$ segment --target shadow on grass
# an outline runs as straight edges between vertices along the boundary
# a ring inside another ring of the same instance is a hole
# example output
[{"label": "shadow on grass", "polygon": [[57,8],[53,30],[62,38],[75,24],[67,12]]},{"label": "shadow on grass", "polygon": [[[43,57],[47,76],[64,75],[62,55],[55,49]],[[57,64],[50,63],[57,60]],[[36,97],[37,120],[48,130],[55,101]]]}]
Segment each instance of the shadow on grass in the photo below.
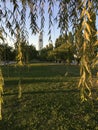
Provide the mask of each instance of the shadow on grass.
[{"label": "shadow on grass", "polygon": [[[46,90],[34,91],[22,92],[22,95],[26,95],[31,94],[35,95],[38,94],[51,94],[64,93],[78,93],[81,91],[78,89],[74,89],[76,88],[72,89],[60,90]],[[11,95],[9,96],[13,95],[11,96],[18,95],[18,92],[13,92],[11,93],[7,92],[9,93],[4,93],[3,96],[8,96]],[[94,94],[96,91],[96,89],[93,88],[92,91]]]},{"label": "shadow on grass", "polygon": [[[63,78],[49,78],[45,77],[47,78],[22,78],[21,83],[21,84],[25,84],[36,83],[41,83],[46,82],[44,83],[50,82],[54,83],[61,82],[77,82],[78,78],[72,77],[74,78],[67,78],[69,77]],[[19,78],[15,78],[17,79],[5,79],[5,86],[8,86],[17,85],[19,81]]]},{"label": "shadow on grass", "polygon": [[[71,90],[66,89],[68,90],[51,90],[49,91],[47,90],[35,91],[23,92],[22,95],[30,94],[34,94],[32,95],[37,94],[50,94],[55,93],[53,94],[60,93],[70,93],[74,92],[75,93],[80,91],[77,89],[69,89]],[[4,93],[3,96],[15,95],[19,95],[18,94],[17,92],[12,92],[14,93]]]}]

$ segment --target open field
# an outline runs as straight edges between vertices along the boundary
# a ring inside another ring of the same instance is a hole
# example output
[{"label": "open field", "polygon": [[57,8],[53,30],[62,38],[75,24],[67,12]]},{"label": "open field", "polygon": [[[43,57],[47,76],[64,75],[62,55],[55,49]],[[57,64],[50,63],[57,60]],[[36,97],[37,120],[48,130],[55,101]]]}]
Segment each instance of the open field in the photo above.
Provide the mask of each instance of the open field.
[{"label": "open field", "polygon": [[[2,66],[3,73],[5,81],[4,94],[3,98],[4,98],[3,110],[2,112],[3,116],[3,120],[1,121],[0,122],[0,130],[98,130],[98,103],[97,99],[98,91],[95,85],[93,90],[92,91],[92,92],[94,99],[87,102],[81,103],[79,89],[77,87],[79,76],[79,66],[71,66],[59,64],[55,64],[43,63],[41,64],[33,64],[29,66],[20,67],[8,66]],[[21,77],[22,94],[22,98],[18,100],[18,82]]]}]

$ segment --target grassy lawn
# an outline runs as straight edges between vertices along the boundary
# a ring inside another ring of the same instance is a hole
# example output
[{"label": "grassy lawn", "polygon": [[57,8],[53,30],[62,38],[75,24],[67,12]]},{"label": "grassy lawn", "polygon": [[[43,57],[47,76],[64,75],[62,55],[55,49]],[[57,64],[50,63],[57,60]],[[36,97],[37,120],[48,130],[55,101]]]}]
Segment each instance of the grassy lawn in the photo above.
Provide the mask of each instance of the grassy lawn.
[{"label": "grassy lawn", "polygon": [[[2,67],[4,77],[5,81],[4,94],[3,99],[4,97],[3,110],[2,108],[3,119],[0,123],[0,130],[98,130],[98,104],[96,99],[97,97],[98,91],[96,87],[94,87],[93,94],[94,99],[87,102],[81,103],[79,90],[77,87],[79,76],[79,67],[77,66],[71,66],[59,64],[55,64],[43,63],[41,64],[33,64],[28,66],[20,67],[8,66]],[[19,77],[21,77],[22,83],[21,81],[22,91],[22,98],[18,100],[18,85]]]}]

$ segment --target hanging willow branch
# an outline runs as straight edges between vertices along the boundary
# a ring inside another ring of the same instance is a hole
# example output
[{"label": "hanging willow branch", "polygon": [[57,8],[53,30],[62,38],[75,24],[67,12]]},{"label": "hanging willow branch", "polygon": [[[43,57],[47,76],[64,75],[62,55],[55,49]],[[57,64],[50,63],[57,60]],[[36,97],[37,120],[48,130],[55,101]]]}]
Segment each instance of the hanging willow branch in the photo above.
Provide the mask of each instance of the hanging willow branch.
[{"label": "hanging willow branch", "polygon": [[40,7],[39,13],[41,17],[41,26],[40,30],[43,32],[45,21],[44,13],[45,13],[44,7],[45,5],[45,0],[40,0],[39,5],[39,9]]},{"label": "hanging willow branch", "polygon": [[53,24],[52,15],[53,17],[53,8],[54,4],[53,0],[48,0],[49,5],[48,8],[49,20],[49,32],[48,33],[49,37],[49,41],[51,41],[51,27]]},{"label": "hanging willow branch", "polygon": [[32,2],[31,0],[27,2],[30,2],[28,3],[30,8],[30,15],[29,13],[30,21],[30,27],[32,31],[32,33],[36,34],[36,32],[38,32],[37,17],[38,19],[37,12],[37,1],[36,0]]},{"label": "hanging willow branch", "polygon": [[96,83],[98,84],[98,34],[97,30],[95,35],[94,35],[97,39],[96,38],[96,42],[95,42],[93,47],[94,47],[96,51],[96,55],[93,61],[92,66],[94,69],[96,66],[97,69],[97,71],[96,75],[97,79]]},{"label": "hanging willow branch", "polygon": [[17,51],[17,55],[16,60],[17,58],[17,63],[19,66],[23,65],[22,61],[22,57],[21,44],[19,40]]},{"label": "hanging willow branch", "polygon": [[89,59],[90,52],[88,55],[90,43],[91,30],[92,30],[89,24],[89,22],[92,22],[91,17],[90,11],[91,9],[91,4],[90,0],[89,2],[84,0],[83,3],[83,9],[80,17],[81,17],[82,21],[81,25],[82,23],[81,29],[83,33],[83,42],[81,48],[81,52],[80,67],[80,79],[78,87],[80,88],[81,92],[81,97],[82,101],[88,100],[86,99],[89,97],[91,97],[91,93],[92,81],[92,77],[90,63],[90,57]]},{"label": "hanging willow branch", "polygon": [[18,86],[18,98],[19,100],[22,96],[22,88],[21,83],[21,79],[19,79]]},{"label": "hanging willow branch", "polygon": [[58,26],[61,30],[61,34],[64,33],[66,33],[68,30],[68,19],[69,19],[68,15],[69,17],[68,12],[68,2],[70,1],[61,0],[59,4],[59,10],[57,18],[59,21],[58,20],[59,24]]},{"label": "hanging willow branch", "polygon": [[3,92],[4,80],[2,74],[1,67],[0,70],[0,120],[2,120],[2,107],[3,99],[3,95],[2,97]]},{"label": "hanging willow branch", "polygon": [[[2,73],[1,67],[0,69],[0,120],[2,120],[2,108],[3,98],[2,94],[3,94],[4,80]],[[4,41],[4,38],[2,33],[2,29],[0,29],[0,40]],[[0,64],[1,62],[1,58],[2,48],[0,48]]]}]

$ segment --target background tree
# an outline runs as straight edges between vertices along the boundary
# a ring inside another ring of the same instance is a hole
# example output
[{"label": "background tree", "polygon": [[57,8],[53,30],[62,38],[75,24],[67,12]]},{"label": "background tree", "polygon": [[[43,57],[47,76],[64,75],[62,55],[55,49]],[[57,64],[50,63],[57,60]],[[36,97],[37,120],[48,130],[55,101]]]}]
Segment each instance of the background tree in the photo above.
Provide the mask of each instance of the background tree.
[{"label": "background tree", "polygon": [[61,35],[56,39],[55,44],[55,48],[59,47],[60,45],[66,43],[66,42],[68,39],[68,38],[67,34],[63,34],[65,35]]},{"label": "background tree", "polygon": [[70,31],[68,35],[67,34],[60,36],[59,35],[59,39],[58,37],[55,42],[55,46],[53,52],[52,50],[50,55],[53,56],[54,56],[55,60],[61,62],[61,61],[70,63],[74,58],[73,55],[74,57],[74,50],[75,52],[74,48],[75,50],[74,45],[74,37]]},{"label": "background tree", "polygon": [[51,56],[50,57],[50,53],[53,49],[53,44],[51,43],[47,44],[49,45],[45,45],[47,46],[43,48],[39,53],[39,59],[43,61],[46,61],[53,60]]},{"label": "background tree", "polygon": [[39,60],[42,61],[47,61],[48,53],[47,54],[47,50],[48,49],[44,48],[40,51],[38,58],[39,56]]},{"label": "background tree", "polygon": [[[25,57],[26,57],[26,55],[28,55],[28,61],[31,62],[34,60],[38,59],[38,52],[36,49],[33,45],[29,45],[26,47],[26,50],[27,52],[25,53]],[[26,54],[26,53],[28,53]]]},{"label": "background tree", "polygon": [[3,49],[2,54],[2,61],[8,62],[11,61],[15,61],[15,57],[16,53],[14,49],[12,48],[14,47],[12,47],[7,44],[3,44],[1,45],[2,47],[2,51]]}]

